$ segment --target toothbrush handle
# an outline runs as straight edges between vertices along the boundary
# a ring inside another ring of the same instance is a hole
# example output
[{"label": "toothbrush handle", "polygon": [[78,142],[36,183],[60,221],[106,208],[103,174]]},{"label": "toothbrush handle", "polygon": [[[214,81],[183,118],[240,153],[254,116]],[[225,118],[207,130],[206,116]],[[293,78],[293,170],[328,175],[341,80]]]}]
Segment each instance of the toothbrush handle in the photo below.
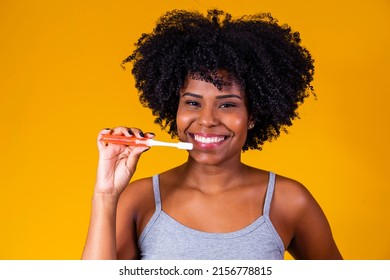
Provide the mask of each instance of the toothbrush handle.
[{"label": "toothbrush handle", "polygon": [[138,138],[134,136],[129,137],[122,135],[104,135],[102,139],[103,142],[107,143],[124,145],[131,146],[148,146],[145,141],[147,140],[143,138]]}]

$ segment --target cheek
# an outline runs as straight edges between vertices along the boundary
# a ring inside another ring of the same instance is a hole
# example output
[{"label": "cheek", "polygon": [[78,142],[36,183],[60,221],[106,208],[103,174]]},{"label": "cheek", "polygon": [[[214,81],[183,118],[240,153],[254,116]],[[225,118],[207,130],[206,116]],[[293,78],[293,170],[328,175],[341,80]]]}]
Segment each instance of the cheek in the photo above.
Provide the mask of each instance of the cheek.
[{"label": "cheek", "polygon": [[237,117],[235,118],[231,118],[229,126],[230,130],[234,133],[236,139],[242,144],[239,145],[244,145],[245,142],[247,137],[247,132],[248,120],[245,118],[241,117]]},{"label": "cheek", "polygon": [[180,136],[180,133],[184,133],[185,131],[192,122],[193,122],[193,118],[194,118],[192,114],[186,113],[179,109],[181,108],[179,106],[176,117],[176,121],[178,133]]},{"label": "cheek", "polygon": [[247,118],[240,116],[233,116],[229,119],[228,123],[229,123],[231,128],[236,131],[239,132],[245,131],[247,130],[248,120]]}]

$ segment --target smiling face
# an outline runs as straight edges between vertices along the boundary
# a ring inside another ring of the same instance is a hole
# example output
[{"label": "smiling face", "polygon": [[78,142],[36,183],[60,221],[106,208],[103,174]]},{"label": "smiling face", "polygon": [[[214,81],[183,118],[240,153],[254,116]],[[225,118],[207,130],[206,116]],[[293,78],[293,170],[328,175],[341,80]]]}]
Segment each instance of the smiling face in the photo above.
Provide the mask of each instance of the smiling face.
[{"label": "smiling face", "polygon": [[180,92],[180,98],[176,120],[179,138],[182,141],[193,143],[194,148],[190,153],[191,157],[198,162],[214,165],[227,160],[240,160],[241,150],[246,140],[248,127],[250,120],[245,100],[245,95],[238,84],[232,81],[228,81],[220,90],[211,83],[196,79],[189,78]]}]

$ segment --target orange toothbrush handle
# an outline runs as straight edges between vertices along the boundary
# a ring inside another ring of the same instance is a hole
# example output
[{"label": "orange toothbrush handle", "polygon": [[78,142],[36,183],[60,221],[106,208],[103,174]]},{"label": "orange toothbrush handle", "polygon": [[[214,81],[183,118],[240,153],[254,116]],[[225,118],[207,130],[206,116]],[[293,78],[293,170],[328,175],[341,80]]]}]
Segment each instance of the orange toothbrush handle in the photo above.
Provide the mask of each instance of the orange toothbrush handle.
[{"label": "orange toothbrush handle", "polygon": [[145,142],[144,144],[143,142],[145,139],[136,138],[135,136],[128,137],[123,135],[103,135],[102,141],[106,143],[116,144],[132,146],[147,146]]}]

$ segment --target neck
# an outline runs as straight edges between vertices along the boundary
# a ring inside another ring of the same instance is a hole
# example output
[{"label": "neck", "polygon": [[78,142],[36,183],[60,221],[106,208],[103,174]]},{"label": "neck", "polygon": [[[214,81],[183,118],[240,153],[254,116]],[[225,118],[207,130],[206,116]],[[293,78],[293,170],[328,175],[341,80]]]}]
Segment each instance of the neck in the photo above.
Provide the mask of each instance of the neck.
[{"label": "neck", "polygon": [[228,189],[238,185],[240,180],[245,177],[245,172],[248,172],[249,167],[240,161],[235,161],[235,164],[229,163],[225,163],[221,165],[207,165],[199,163],[194,160],[190,158],[182,167],[183,176],[184,180],[183,184],[190,187],[195,188],[205,193],[216,193],[228,190]]}]

